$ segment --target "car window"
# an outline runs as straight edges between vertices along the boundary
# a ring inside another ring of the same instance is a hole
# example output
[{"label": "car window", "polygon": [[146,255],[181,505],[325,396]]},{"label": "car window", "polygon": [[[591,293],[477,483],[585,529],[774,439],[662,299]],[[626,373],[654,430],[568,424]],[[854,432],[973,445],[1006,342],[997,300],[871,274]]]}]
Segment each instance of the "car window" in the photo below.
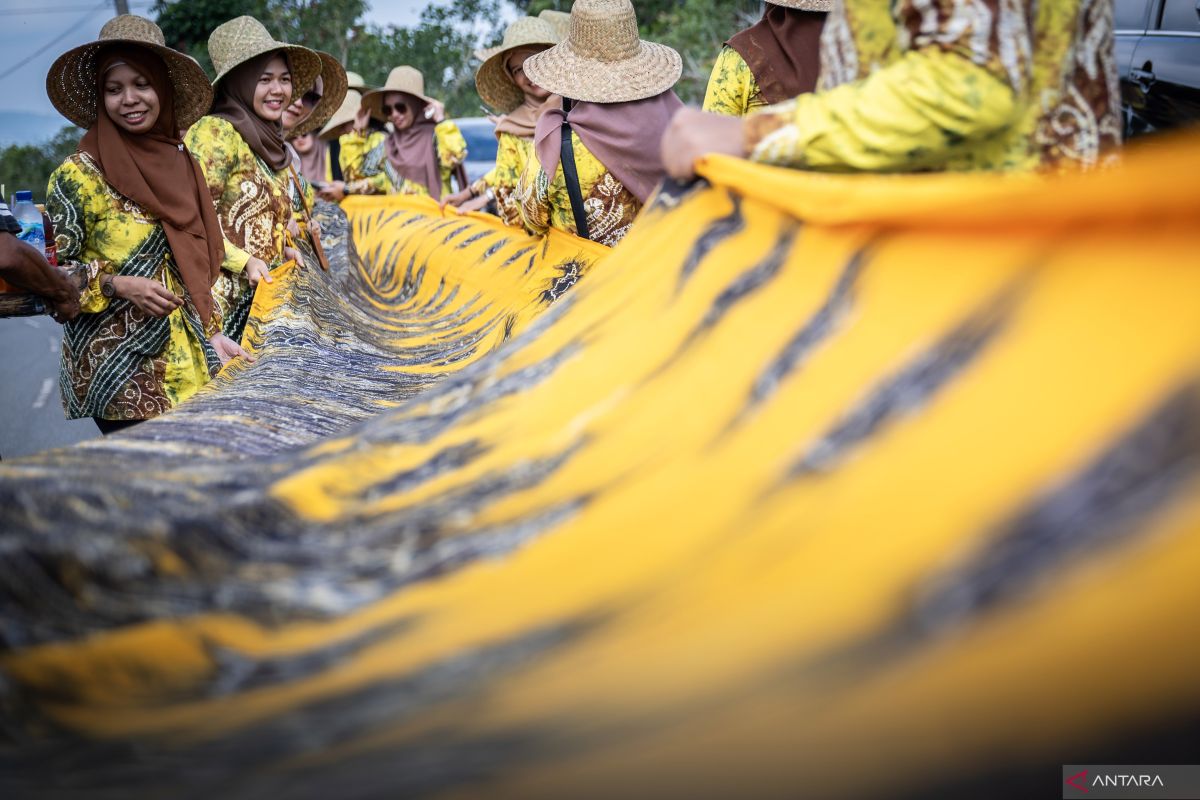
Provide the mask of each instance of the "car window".
[{"label": "car window", "polygon": [[1150,0],[1115,0],[1115,9],[1114,26],[1117,31],[1130,30],[1143,31],[1146,27],[1146,19]]},{"label": "car window", "polygon": [[1164,31],[1200,33],[1200,17],[1196,9],[1196,0],[1164,0],[1159,28]]},{"label": "car window", "polygon": [[469,158],[473,161],[480,161],[495,160],[497,149],[497,141],[490,122],[480,119],[469,118],[468,120],[459,120],[458,125],[467,143]]}]

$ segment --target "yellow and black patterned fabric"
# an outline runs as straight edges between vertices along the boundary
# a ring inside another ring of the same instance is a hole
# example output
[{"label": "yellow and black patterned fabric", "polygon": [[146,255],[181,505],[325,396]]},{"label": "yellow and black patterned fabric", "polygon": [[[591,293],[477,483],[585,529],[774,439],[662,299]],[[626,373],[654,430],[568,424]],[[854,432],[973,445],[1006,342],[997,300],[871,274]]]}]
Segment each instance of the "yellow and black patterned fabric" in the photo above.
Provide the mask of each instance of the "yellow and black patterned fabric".
[{"label": "yellow and black patterned fabric", "polygon": [[1192,635],[1200,594],[1200,269],[1200,182],[1200,142],[1158,142],[1108,171],[997,180],[981,175],[821,176],[715,157],[700,164],[704,182],[665,188],[611,251],[557,232],[538,240],[483,216],[457,216],[415,197],[350,198],[349,224],[320,202],[333,271],[287,269],[258,289],[246,337],[259,361],[233,365],[172,412],[96,443],[0,464],[0,787],[6,797],[654,797],[999,798],[1059,796],[1063,758],[1104,765],[1186,760],[1200,742],[1200,639]]}]

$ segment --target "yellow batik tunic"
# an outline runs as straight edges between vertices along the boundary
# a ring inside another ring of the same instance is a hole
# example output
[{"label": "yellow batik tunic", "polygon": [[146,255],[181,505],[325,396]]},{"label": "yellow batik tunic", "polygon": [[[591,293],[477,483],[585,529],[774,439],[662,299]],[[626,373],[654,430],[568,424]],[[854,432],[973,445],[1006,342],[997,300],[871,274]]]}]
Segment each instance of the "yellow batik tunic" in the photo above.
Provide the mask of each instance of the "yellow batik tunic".
[{"label": "yellow batik tunic", "polygon": [[750,68],[741,55],[729,46],[724,46],[719,54],[710,75],[703,104],[703,111],[738,117],[744,116],[751,111],[768,105],[762,96],[760,88]]},{"label": "yellow batik tunic", "polygon": [[509,132],[501,132],[498,137],[498,144],[496,164],[490,171],[472,185],[473,192],[477,195],[487,193],[495,201],[498,216],[508,225],[521,226],[520,203],[517,196],[519,182],[527,164],[535,158],[532,138],[521,137]]},{"label": "yellow batik tunic", "polygon": [[230,122],[220,117],[205,116],[191,127],[186,136],[186,144],[200,162],[226,241],[226,264],[214,287],[214,298],[224,314],[224,333],[236,341],[240,340],[253,298],[253,292],[244,273],[245,266],[251,256],[261,259],[272,269],[283,262],[284,233],[292,212],[287,190],[290,177],[288,169],[274,171],[257,156]]},{"label": "yellow batik tunic", "polygon": [[[365,136],[352,132],[341,137],[339,159],[349,192],[357,194],[402,194],[424,196],[431,194],[424,185],[404,178],[398,174],[386,157],[386,141],[389,134],[382,132],[372,132]],[[436,126],[434,134],[434,147],[440,170],[443,197],[452,193],[450,181],[456,167],[465,161],[467,154],[467,143],[453,120],[445,120]]]},{"label": "yellow batik tunic", "polygon": [[[572,143],[588,227],[591,240],[611,247],[618,243],[625,235],[641,208],[641,203],[583,144],[578,135],[572,131]],[[530,158],[522,175],[517,191],[522,221],[526,229],[536,235],[543,235],[552,227],[578,235],[561,163],[557,166],[553,180],[549,179],[535,156]]]},{"label": "yellow batik tunic", "polygon": [[833,5],[822,34],[820,91],[772,106],[747,118],[746,136],[752,159],[766,163],[824,170],[908,171],[913,170],[1022,170],[1057,164],[1094,165],[1110,157],[1121,136],[1111,0],[980,0],[968,4],[952,0],[900,0],[891,4],[870,0],[847,0]]},{"label": "yellow batik tunic", "polygon": [[[81,315],[63,326],[60,390],[67,418],[96,417],[112,420],[138,420],[156,417],[194,394],[219,369],[220,363],[207,338],[220,329],[221,319],[216,309],[205,331],[173,259],[163,228],[157,219],[111,187],[88,155],[76,152],[52,173],[47,192],[47,211],[54,223],[59,260],[64,264],[83,265],[87,282],[81,296]],[[161,318],[149,315],[126,299],[105,297],[100,290],[101,274],[150,278],[185,300],[184,305]]]}]

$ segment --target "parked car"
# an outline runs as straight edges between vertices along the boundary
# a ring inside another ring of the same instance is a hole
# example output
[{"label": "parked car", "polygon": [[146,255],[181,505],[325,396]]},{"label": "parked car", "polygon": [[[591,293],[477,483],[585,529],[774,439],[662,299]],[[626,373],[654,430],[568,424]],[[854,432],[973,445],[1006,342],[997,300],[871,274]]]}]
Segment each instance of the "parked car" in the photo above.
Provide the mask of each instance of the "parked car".
[{"label": "parked car", "polygon": [[468,180],[472,183],[491,170],[495,163],[497,152],[497,141],[495,137],[493,123],[485,117],[469,117],[455,120],[467,143],[468,158],[465,164]]},{"label": "parked car", "polygon": [[1196,0],[1115,0],[1115,37],[1126,137],[1200,121],[1200,2]]}]

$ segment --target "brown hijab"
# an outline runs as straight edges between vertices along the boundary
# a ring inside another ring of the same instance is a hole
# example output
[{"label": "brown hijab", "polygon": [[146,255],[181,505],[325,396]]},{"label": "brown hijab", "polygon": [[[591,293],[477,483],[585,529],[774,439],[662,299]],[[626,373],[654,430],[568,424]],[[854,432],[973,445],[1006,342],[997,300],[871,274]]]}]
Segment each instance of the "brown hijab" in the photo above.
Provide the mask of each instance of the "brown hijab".
[{"label": "brown hijab", "polygon": [[522,138],[530,139],[534,138],[537,122],[543,113],[551,109],[561,110],[563,100],[557,95],[550,95],[545,101],[537,102],[526,98],[521,105],[508,114],[502,116],[496,125],[495,130],[497,137],[502,133],[509,133]]},{"label": "brown hijab", "polygon": [[566,115],[561,109],[550,108],[543,113],[536,126],[535,138],[535,152],[544,171],[552,179],[559,164],[561,151],[561,127],[563,120],[567,120],[586,148],[643,204],[666,174],[660,153],[660,141],[670,119],[683,105],[672,89],[658,95],[636,101],[608,104],[576,102]]},{"label": "brown hijab", "polygon": [[424,117],[425,101],[406,93],[400,93],[403,99],[413,113],[415,121],[408,129],[393,131],[386,141],[385,148],[386,157],[398,174],[402,177],[425,186],[436,201],[441,199],[442,181],[437,157],[435,151],[435,135],[436,123]]},{"label": "brown hijab", "polygon": [[269,61],[277,55],[287,60],[285,51],[272,51],[256,57],[240,65],[223,78],[217,88],[212,110],[213,115],[228,120],[256,154],[272,169],[278,171],[286,168],[291,160],[285,145],[281,123],[264,121],[253,109],[254,93],[259,80]]},{"label": "brown hijab", "polygon": [[160,106],[159,116],[153,128],[144,134],[130,134],[113,122],[100,101],[95,123],[80,141],[79,149],[89,155],[113,188],[155,216],[160,221],[181,276],[201,320],[207,325],[212,312],[211,288],[219,273],[224,253],[223,236],[201,168],[180,139],[175,119],[173,90],[165,64],[156,54],[135,46],[125,46],[105,52],[100,59],[97,79],[101,99],[107,70],[121,63],[127,64],[147,79],[158,95]]},{"label": "brown hijab", "polygon": [[820,71],[820,36],[827,14],[823,12],[812,12],[775,5],[768,1],[762,20],[733,36],[726,43],[744,59],[754,76],[764,99],[771,104],[782,102],[802,94],[814,91]]}]

